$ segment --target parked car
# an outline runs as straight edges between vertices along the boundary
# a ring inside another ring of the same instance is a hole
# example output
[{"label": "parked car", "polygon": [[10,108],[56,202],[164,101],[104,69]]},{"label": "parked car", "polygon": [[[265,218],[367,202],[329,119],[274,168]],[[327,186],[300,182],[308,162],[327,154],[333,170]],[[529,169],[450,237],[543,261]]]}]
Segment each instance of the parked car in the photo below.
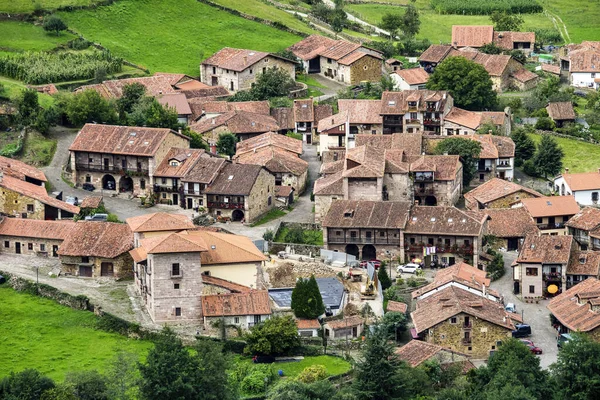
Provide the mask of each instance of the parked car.
[{"label": "parked car", "polygon": [[421,269],[420,265],[412,263],[408,263],[408,264],[398,266],[397,268],[397,272],[400,273],[410,273],[412,274]]},{"label": "parked car", "polygon": [[507,303],[505,307],[505,310],[508,312],[515,313],[516,311],[516,305],[513,303]]},{"label": "parked car", "polygon": [[534,345],[534,344],[531,340],[527,339],[520,339],[518,340],[526,345]]},{"label": "parked car", "polygon": [[355,261],[348,261],[346,265],[350,268],[348,269],[357,268],[361,267],[361,263],[359,261],[353,260]]},{"label": "parked car", "polygon": [[79,203],[79,201],[77,197],[69,196],[67,196],[65,200],[66,203],[77,206]]},{"label": "parked car", "polygon": [[564,333],[560,335],[557,340],[557,347],[560,348],[566,343],[567,343],[573,339],[573,338],[570,334],[566,333]]},{"label": "parked car", "polygon": [[95,214],[91,216],[87,216],[85,217],[85,221],[91,221],[106,222],[108,218],[108,214],[100,213],[99,214]]},{"label": "parked car", "polygon": [[84,183],[81,188],[87,191],[93,191],[95,190],[95,186],[93,184],[89,183]]},{"label": "parked car", "polygon": [[372,263],[375,269],[378,269],[381,265],[381,261],[379,260],[364,260],[360,262],[360,267],[363,268],[367,268],[368,263]]},{"label": "parked car", "polygon": [[531,328],[529,325],[525,324],[520,324],[516,325],[516,330],[512,331],[512,337],[515,338],[520,338],[527,337],[531,335]]},{"label": "parked car", "polygon": [[109,190],[115,190],[115,182],[113,181],[107,181],[106,184],[106,189]]},{"label": "parked car", "polygon": [[534,345],[527,345],[527,346],[532,353],[537,355],[541,355],[542,353],[542,349]]},{"label": "parked car", "polygon": [[288,258],[288,254],[284,251],[282,251],[278,252],[278,258],[282,259],[286,259]]}]

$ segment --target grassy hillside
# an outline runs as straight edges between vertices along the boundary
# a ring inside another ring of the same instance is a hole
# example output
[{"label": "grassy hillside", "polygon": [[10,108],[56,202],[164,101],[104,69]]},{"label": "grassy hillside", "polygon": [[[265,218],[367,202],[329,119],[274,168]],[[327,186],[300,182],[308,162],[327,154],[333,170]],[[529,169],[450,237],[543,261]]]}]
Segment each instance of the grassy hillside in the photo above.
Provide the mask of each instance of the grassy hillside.
[{"label": "grassy hillside", "polygon": [[2,21],[0,24],[0,50],[9,51],[31,51],[50,50],[75,38],[76,37],[66,32],[62,33],[58,36],[46,33],[42,27],[33,25],[29,23],[13,21]]},{"label": "grassy hillside", "polygon": [[48,10],[52,10],[64,6],[77,6],[88,5],[95,2],[91,0],[17,0],[5,0],[0,2],[0,12],[15,13],[29,13],[35,11],[36,7],[36,4],[43,9]]},{"label": "grassy hillside", "polygon": [[151,342],[130,340],[123,336],[94,329],[96,317],[92,312],[77,311],[52,301],[17,292],[5,285],[0,288],[0,320],[0,338],[3,349],[0,353],[0,378],[12,371],[18,371],[28,368],[35,368],[54,379],[62,380],[66,372],[96,369],[102,371],[114,355],[116,350],[120,349],[139,354],[142,359],[152,346]]},{"label": "grassy hillside", "polygon": [[[569,168],[569,171],[575,173],[597,171],[600,164],[600,146],[572,139],[556,137],[557,142],[563,150],[565,154],[563,161],[564,167]],[[541,135],[532,134],[532,139],[538,144],[541,140]]]},{"label": "grassy hillside", "polygon": [[600,2],[597,0],[540,0],[540,2],[550,13],[559,17],[559,24],[563,22],[570,38],[571,42],[578,43],[585,40],[591,40],[596,41],[600,40]]},{"label": "grassy hillside", "polygon": [[67,21],[68,25],[89,39],[100,43],[108,48],[116,55],[149,68],[153,72],[180,72],[197,76],[200,61],[225,46],[246,48],[267,51],[278,51],[301,39],[299,37],[261,24],[243,19],[193,0],[122,0],[112,5],[99,8],[93,11],[60,12],[60,15]]}]

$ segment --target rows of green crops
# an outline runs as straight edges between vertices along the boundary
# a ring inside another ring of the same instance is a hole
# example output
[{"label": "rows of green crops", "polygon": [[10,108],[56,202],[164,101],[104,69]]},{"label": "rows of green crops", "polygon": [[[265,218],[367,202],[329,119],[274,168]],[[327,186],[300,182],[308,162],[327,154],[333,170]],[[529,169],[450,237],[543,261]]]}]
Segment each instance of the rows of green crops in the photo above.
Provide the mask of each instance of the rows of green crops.
[{"label": "rows of green crops", "polygon": [[530,13],[538,13],[543,11],[542,6],[534,0],[431,0],[431,7],[438,12],[443,14],[488,15],[495,11],[505,11],[509,13],[519,13],[523,14]]}]

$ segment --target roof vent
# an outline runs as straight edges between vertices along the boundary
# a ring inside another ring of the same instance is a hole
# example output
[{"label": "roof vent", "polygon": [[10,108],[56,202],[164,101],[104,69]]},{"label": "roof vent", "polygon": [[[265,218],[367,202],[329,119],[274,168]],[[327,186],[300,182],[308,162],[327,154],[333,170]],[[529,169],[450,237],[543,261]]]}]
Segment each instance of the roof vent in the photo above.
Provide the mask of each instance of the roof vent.
[{"label": "roof vent", "polygon": [[214,250],[216,250],[216,245],[211,245],[211,249]]},{"label": "roof vent", "polygon": [[136,132],[130,132],[130,136],[136,136]]},{"label": "roof vent", "polygon": [[466,218],[464,218],[460,221],[463,223],[466,223]]},{"label": "roof vent", "polygon": [[396,101],[392,100],[388,102],[388,106],[394,106],[396,105]]},{"label": "roof vent", "polygon": [[448,218],[448,222],[451,223],[453,222],[453,218]]},{"label": "roof vent", "polygon": [[146,141],[145,140],[144,145],[148,145],[149,143],[150,142]]},{"label": "roof vent", "polygon": [[350,211],[345,211],[344,213],[344,217],[347,218],[352,218],[354,213],[354,210],[348,210]]},{"label": "roof vent", "polygon": [[233,175],[230,175],[228,178],[228,180],[232,180],[233,179]]},{"label": "roof vent", "polygon": [[531,244],[530,248],[533,249],[535,249],[535,244]]},{"label": "roof vent", "polygon": [[435,216],[434,218],[433,216],[430,220],[431,222],[435,222],[436,220]]}]

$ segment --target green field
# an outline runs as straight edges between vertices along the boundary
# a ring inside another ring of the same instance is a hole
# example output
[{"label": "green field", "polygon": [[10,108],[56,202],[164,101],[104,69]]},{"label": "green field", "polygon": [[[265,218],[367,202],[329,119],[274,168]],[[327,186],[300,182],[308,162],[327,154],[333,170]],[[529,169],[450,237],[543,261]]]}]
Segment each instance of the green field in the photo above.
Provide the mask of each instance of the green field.
[{"label": "green field", "polygon": [[[281,370],[284,372],[284,376],[291,377],[295,377],[307,367],[313,365],[324,365],[329,376],[338,375],[349,371],[351,367],[350,363],[341,358],[332,356],[323,355],[321,356],[304,357],[304,359],[298,362],[279,363],[273,364],[274,368],[277,370]],[[241,358],[236,362],[243,363],[252,364],[252,360],[247,358]]]},{"label": "green field", "polygon": [[36,26],[26,22],[8,21],[2,21],[0,24],[0,50],[7,51],[33,51],[50,50],[75,38],[76,37],[66,32],[61,33],[60,36],[46,33],[40,26]]},{"label": "green field", "polygon": [[123,336],[93,329],[97,318],[92,312],[79,311],[60,305],[53,301],[18,292],[3,284],[0,288],[0,342],[2,346],[0,353],[0,378],[12,371],[20,371],[26,368],[36,368],[44,374],[56,380],[62,380],[67,372],[96,369],[102,372],[118,349],[139,354],[141,361],[152,346],[151,342],[130,340]]},{"label": "green field", "polygon": [[29,13],[35,11],[37,3],[43,10],[52,10],[64,6],[82,6],[94,3],[92,0],[34,0],[5,0],[0,3],[0,12],[15,13]]},{"label": "green field", "polygon": [[[26,88],[24,84],[18,81],[0,76],[0,83],[4,88],[5,92],[3,96],[13,100],[20,94],[22,90]],[[41,106],[45,108],[49,107],[54,103],[54,99],[52,96],[45,94],[38,94],[38,100]]]},{"label": "green field", "polygon": [[267,51],[279,51],[298,41],[300,37],[255,22],[249,21],[193,0],[168,1],[164,0],[123,0],[108,6],[100,7],[92,12],[84,10],[60,14],[70,26],[90,40],[98,42],[110,49],[115,55],[148,68],[153,72],[178,72],[198,76],[200,61],[223,47],[237,47]]},{"label": "green field", "polygon": [[[555,137],[558,143],[563,150],[565,154],[563,161],[563,166],[569,168],[570,172],[576,173],[596,171],[600,168],[600,146],[572,139]],[[537,144],[541,139],[541,135],[536,134],[532,134],[531,137]]]},{"label": "green field", "polygon": [[565,25],[571,42],[578,43],[585,40],[596,41],[600,40],[600,3],[596,0],[539,0],[542,5],[552,14],[557,15]]}]

